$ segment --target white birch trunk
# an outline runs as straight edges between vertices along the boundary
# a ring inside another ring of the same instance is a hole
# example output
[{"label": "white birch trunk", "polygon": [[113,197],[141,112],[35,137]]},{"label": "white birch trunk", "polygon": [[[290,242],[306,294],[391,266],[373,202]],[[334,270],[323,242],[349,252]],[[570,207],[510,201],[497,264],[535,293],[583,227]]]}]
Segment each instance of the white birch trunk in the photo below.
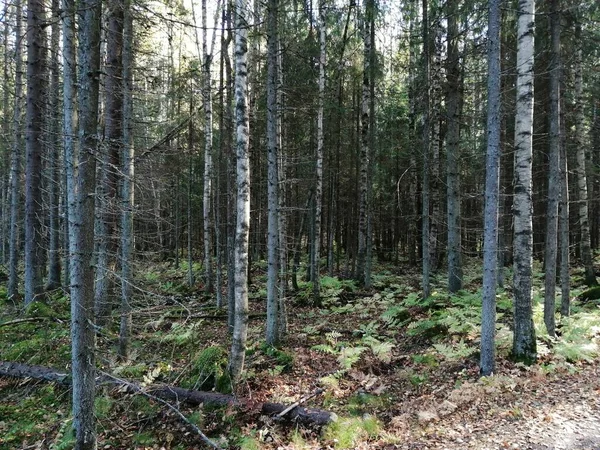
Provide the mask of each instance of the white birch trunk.
[{"label": "white birch trunk", "polygon": [[514,215],[514,233],[513,250],[514,272],[513,286],[515,307],[514,322],[513,356],[520,360],[531,361],[536,359],[536,347],[535,330],[533,322],[532,299],[532,252],[533,240],[532,217],[533,212],[532,199],[532,147],[533,125],[533,103],[534,97],[533,84],[535,4],[533,0],[519,0],[517,39],[517,84],[515,130],[515,174],[513,207]]},{"label": "white birch trunk", "polygon": [[211,212],[212,190],[213,162],[212,163],[213,131],[213,119],[212,104],[211,81],[211,71],[212,55],[208,54],[207,31],[207,21],[206,0],[202,0],[202,23],[203,37],[202,42],[203,64],[203,93],[205,146],[204,151],[204,177],[203,200],[203,218],[204,252],[205,288],[206,293],[211,293],[213,289],[212,241],[212,227]]},{"label": "white birch trunk", "polygon": [[248,321],[248,246],[250,219],[250,183],[249,148],[249,128],[247,83],[248,75],[247,68],[248,36],[246,15],[247,11],[247,0],[236,0],[235,23],[235,113],[236,135],[237,177],[237,207],[236,232],[234,248],[235,271],[234,278],[235,302],[233,338],[229,364],[229,371],[234,380],[238,380],[244,368]]},{"label": "white birch trunk", "polygon": [[314,225],[311,273],[311,280],[313,284],[313,303],[320,306],[320,243],[322,216],[323,182],[324,131],[323,126],[325,91],[326,38],[326,28],[324,6],[324,0],[320,0],[319,5],[319,17],[318,26],[320,51],[319,58],[318,103],[317,126],[317,141],[315,171],[315,198]]},{"label": "white birch trunk", "polygon": [[360,152],[359,185],[359,209],[358,244],[356,271],[355,277],[362,285],[365,281],[365,263],[367,255],[368,233],[368,177],[371,152],[369,135],[370,115],[373,111],[370,111],[370,96],[371,70],[370,66],[371,60],[370,56],[372,46],[370,29],[371,15],[374,14],[374,0],[367,0],[365,3],[362,21],[363,47],[363,75],[361,109],[361,131]]}]

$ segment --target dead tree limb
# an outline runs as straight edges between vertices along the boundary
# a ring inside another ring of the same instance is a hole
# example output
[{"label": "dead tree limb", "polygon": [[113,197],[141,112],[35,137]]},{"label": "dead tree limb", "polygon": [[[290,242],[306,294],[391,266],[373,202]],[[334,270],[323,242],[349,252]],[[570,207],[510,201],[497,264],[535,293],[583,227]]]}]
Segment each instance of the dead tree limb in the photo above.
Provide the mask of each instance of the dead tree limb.
[{"label": "dead tree limb", "polygon": [[[128,392],[150,396],[170,401],[192,405],[200,404],[222,406],[230,405],[235,406],[242,406],[244,402],[231,395],[209,392],[190,390],[174,386],[156,384],[148,386],[118,378],[106,373],[99,373],[95,380],[98,385],[113,385],[124,388]],[[297,402],[291,407],[277,403],[264,403],[261,407],[261,413],[265,415],[279,415],[289,420],[304,424],[310,424],[322,426],[337,420],[337,416],[331,412],[315,409],[304,408],[299,406],[317,393],[312,395]],[[0,377],[30,378],[40,380],[55,382],[67,386],[71,385],[71,375],[69,371],[63,371],[43,366],[30,365],[14,362],[0,361]]]}]

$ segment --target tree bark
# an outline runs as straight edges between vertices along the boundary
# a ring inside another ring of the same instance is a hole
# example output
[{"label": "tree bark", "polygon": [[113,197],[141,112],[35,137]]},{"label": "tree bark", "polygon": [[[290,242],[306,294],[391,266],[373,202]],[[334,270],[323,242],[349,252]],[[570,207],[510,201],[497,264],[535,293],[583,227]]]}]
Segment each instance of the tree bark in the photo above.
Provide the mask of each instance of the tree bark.
[{"label": "tree bark", "polygon": [[279,0],[269,0],[268,6],[267,27],[268,64],[267,73],[267,151],[268,173],[267,181],[268,197],[268,235],[267,309],[266,342],[270,345],[276,345],[280,339],[279,332],[279,261],[279,198],[279,185],[278,164],[279,154],[277,98],[278,82],[277,64],[278,42],[277,32]]},{"label": "tree bark", "polygon": [[49,148],[49,223],[49,246],[48,277],[46,285],[46,290],[53,290],[61,287],[60,228],[59,224],[60,194],[60,165],[59,150],[60,146],[59,95],[60,91],[59,82],[59,72],[60,0],[52,0],[52,17],[50,49],[51,53],[50,70],[49,109],[47,115],[49,134],[48,140]]},{"label": "tree bark", "polygon": [[234,282],[235,286],[235,318],[229,368],[232,378],[237,381],[243,372],[246,346],[248,322],[248,247],[250,216],[250,190],[249,143],[248,139],[249,131],[247,80],[248,76],[247,67],[247,53],[248,49],[247,34],[247,0],[236,0],[235,51],[235,98],[237,173],[237,212],[235,246],[234,250],[235,266]]},{"label": "tree bark", "polygon": [[501,122],[500,111],[501,104],[500,93],[500,29],[501,19],[500,4],[501,0],[489,0],[488,5],[488,83],[487,142],[485,196],[484,227],[484,258],[482,298],[482,323],[480,369],[481,376],[489,376],[495,371],[495,345],[497,266],[498,234],[499,183],[500,135]]},{"label": "tree bark", "polygon": [[373,112],[370,109],[370,96],[371,92],[370,85],[372,82],[370,63],[371,65],[371,55],[373,43],[371,39],[370,27],[375,6],[373,0],[365,0],[362,22],[363,46],[363,58],[362,93],[360,123],[361,130],[360,149],[359,190],[359,216],[357,261],[355,278],[359,283],[364,284],[365,280],[365,263],[367,255],[368,234],[368,184],[369,166],[372,150],[370,147],[371,141],[368,134],[372,132],[369,127],[370,123],[370,116]]},{"label": "tree bark", "polygon": [[[423,299],[430,297],[430,274],[431,270],[430,247],[430,155],[430,101],[429,82],[426,82],[426,86],[423,87],[423,138],[422,197],[422,283]],[[430,70],[429,41],[428,0],[423,0],[422,12],[423,56],[423,80],[429,80]]]},{"label": "tree bark", "polygon": [[314,225],[313,234],[311,258],[311,273],[310,277],[313,284],[313,304],[317,306],[321,305],[320,292],[320,242],[322,218],[323,188],[323,167],[324,145],[324,121],[325,83],[326,43],[325,0],[319,0],[318,22],[319,44],[319,59],[318,98],[317,129],[317,143],[315,163]]},{"label": "tree bark", "polygon": [[[105,375],[99,375],[95,377],[95,384],[112,384],[125,387],[130,393],[147,393],[162,399],[185,403],[189,405],[236,406],[244,405],[244,400],[238,400],[235,396],[211,392],[205,392],[185,389],[169,385],[152,385],[143,387],[135,383],[124,380],[122,381],[114,377]],[[285,412],[282,418],[307,425],[317,425],[321,426],[337,420],[336,414],[324,410],[303,408],[299,406],[291,408],[283,404],[266,402],[260,405],[261,414],[281,416]],[[23,364],[12,362],[0,361],[0,377],[30,378],[69,385],[72,381],[68,373],[59,371],[48,367]]]},{"label": "tree bark", "polygon": [[209,55],[207,41],[207,21],[206,0],[202,0],[202,20],[203,38],[202,42],[203,64],[203,99],[205,120],[204,125],[205,144],[204,153],[204,177],[203,200],[203,222],[204,248],[205,292],[209,295],[213,290],[212,238],[211,202],[212,200],[212,187],[213,165],[212,159],[213,137],[213,116],[212,107],[211,74],[212,54]]},{"label": "tree bark", "polygon": [[[448,12],[448,61],[447,72],[448,92],[446,101],[448,126],[447,141],[447,190],[448,250],[448,292],[458,292],[462,287],[461,233],[460,184],[460,90],[459,41],[458,24],[459,4],[458,0],[449,0],[447,4]],[[488,80],[493,77],[494,82],[500,83],[499,75],[488,73]],[[488,58],[494,58],[494,65],[501,56],[488,53]],[[490,113],[495,116],[497,106],[493,105],[494,109],[492,113],[488,102],[488,121]],[[488,125],[488,150],[495,151],[494,145],[490,146],[489,137],[489,122]],[[491,48],[487,52],[499,51],[499,44]],[[488,71],[496,69],[495,64],[492,68],[488,66]],[[496,39],[496,35],[487,38]],[[500,127],[500,123],[492,125]],[[494,16],[494,20],[500,19]],[[492,26],[499,26],[497,23]],[[498,13],[494,9],[494,14]],[[491,94],[496,95],[495,91]]]},{"label": "tree bark", "polygon": [[104,85],[105,89],[104,122],[105,126],[105,137],[101,155],[102,160],[101,179],[98,187],[99,193],[98,226],[96,239],[98,243],[96,270],[95,293],[95,309],[97,322],[100,326],[105,323],[114,303],[114,290],[113,273],[116,268],[118,233],[117,222],[117,193],[120,164],[120,154],[122,150],[123,140],[122,122],[123,118],[122,60],[123,56],[123,0],[109,0],[107,5],[108,25],[106,32],[106,57]]},{"label": "tree bark", "polygon": [[132,274],[131,268],[134,246],[133,214],[134,210],[134,174],[135,176],[133,137],[133,83],[132,72],[134,63],[133,42],[133,21],[131,7],[131,0],[123,0],[123,21],[122,88],[123,101],[122,132],[122,169],[121,198],[122,205],[121,216],[121,251],[120,255],[121,271],[121,296],[119,342],[119,358],[124,361],[129,360],[130,346],[130,337],[132,322],[131,308],[132,296]]},{"label": "tree bark", "polygon": [[[575,131],[572,137],[574,146],[576,150],[576,165],[575,169],[578,197],[578,206],[577,211],[579,220],[581,257],[584,266],[585,274],[585,282],[587,286],[593,286],[597,284],[593,262],[593,257],[591,248],[590,227],[589,217],[586,160],[586,148],[583,142],[583,138],[585,131],[585,121],[583,97],[583,86],[582,63],[583,54],[582,45],[582,26],[578,18],[575,28],[575,42],[576,48],[575,55],[574,68],[575,88],[574,92],[575,114]],[[564,309],[560,311],[563,316],[570,314],[568,310]]]},{"label": "tree bark", "polygon": [[46,94],[46,34],[44,29],[46,18],[44,3],[40,0],[27,0],[27,96],[26,119],[26,165],[25,200],[25,305],[31,304],[42,291],[43,287],[42,281],[41,230],[42,203],[41,184],[42,158],[45,137],[43,133],[45,120],[43,99]]},{"label": "tree bark", "polygon": [[21,0],[16,0],[15,7],[16,22],[15,27],[15,89],[13,123],[14,142],[11,151],[10,188],[11,205],[10,216],[9,263],[9,277],[7,289],[8,298],[15,298],[18,293],[18,264],[19,242],[20,190],[20,184],[22,141],[22,127],[21,123],[22,99],[22,91],[23,87],[22,78],[22,67],[23,63],[22,52],[22,13]]},{"label": "tree bark", "polygon": [[560,95],[561,62],[560,53],[560,14],[558,0],[551,0],[550,22],[551,44],[550,83],[549,92],[550,99],[549,118],[550,125],[549,132],[548,173],[548,192],[546,218],[546,230],[544,264],[545,268],[544,320],[549,336],[555,336],[555,302],[556,280],[558,237],[558,212],[561,193],[560,158],[560,121],[561,117],[560,108],[561,104]]},{"label": "tree bark", "polygon": [[519,0],[517,35],[517,84],[515,126],[515,174],[513,207],[514,215],[514,236],[513,251],[514,273],[513,286],[515,307],[514,320],[513,357],[526,362],[530,362],[536,359],[536,342],[532,306],[532,262],[533,240],[532,217],[532,147],[533,125],[533,81],[535,5],[533,0]]},{"label": "tree bark", "polygon": [[[96,177],[96,159],[98,155],[98,142],[97,135],[100,55],[100,32],[101,2],[96,0],[82,0],[78,9],[79,51],[79,122],[80,150],[77,165],[77,173],[70,176],[75,185],[67,186],[70,195],[69,203],[71,312],[73,395],[73,427],[75,431],[75,450],[95,450],[97,446],[94,415],[95,334],[93,253],[94,247],[94,196]],[[73,171],[73,159],[67,163]]]}]

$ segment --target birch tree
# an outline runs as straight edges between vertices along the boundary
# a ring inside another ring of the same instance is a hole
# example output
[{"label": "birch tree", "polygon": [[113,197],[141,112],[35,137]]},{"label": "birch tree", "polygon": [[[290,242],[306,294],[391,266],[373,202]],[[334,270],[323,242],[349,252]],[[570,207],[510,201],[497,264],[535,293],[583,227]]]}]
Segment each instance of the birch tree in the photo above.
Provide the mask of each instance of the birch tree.
[{"label": "birch tree", "polygon": [[501,0],[489,0],[488,5],[488,38],[487,42],[488,62],[488,81],[487,86],[488,94],[487,131],[486,172],[485,187],[483,284],[482,295],[482,323],[480,369],[481,375],[488,376],[493,373],[495,366],[495,346],[497,267],[498,233],[500,136],[501,123],[500,110],[501,101],[500,94],[501,89],[500,66],[500,27],[501,21],[500,6]]},{"label": "birch tree", "polygon": [[368,235],[368,182],[369,166],[372,150],[370,147],[369,133],[373,131],[369,129],[370,121],[370,116],[373,112],[370,109],[370,85],[373,81],[371,75],[371,67],[370,67],[372,47],[370,27],[372,23],[372,16],[374,13],[374,0],[365,0],[364,7],[362,24],[363,44],[363,77],[361,106],[360,131],[361,135],[360,144],[359,192],[359,215],[358,238],[358,246],[356,270],[356,280],[363,284],[365,280],[365,263],[367,255]]},{"label": "birch tree", "polygon": [[204,152],[204,177],[203,200],[203,219],[205,282],[205,290],[208,294],[213,291],[212,239],[212,226],[211,213],[212,191],[213,161],[212,163],[213,131],[212,93],[211,90],[211,74],[212,54],[208,53],[207,30],[207,19],[206,0],[202,0],[202,28],[203,32],[202,45],[203,69],[203,96],[205,145]]},{"label": "birch tree", "polygon": [[319,44],[320,51],[319,56],[318,102],[317,127],[317,141],[315,171],[315,192],[314,201],[315,207],[314,216],[313,247],[311,255],[312,259],[311,266],[311,280],[313,284],[313,303],[320,306],[320,243],[322,216],[323,190],[323,166],[324,144],[324,122],[325,76],[326,52],[326,28],[324,6],[324,0],[319,0],[318,22]]},{"label": "birch tree", "polygon": [[235,303],[233,336],[229,364],[229,371],[234,380],[239,379],[244,367],[248,322],[248,248],[250,217],[250,172],[248,151],[249,147],[249,128],[247,78],[248,26],[246,17],[247,11],[247,0],[236,0],[235,19],[235,110],[237,175],[236,179],[237,191],[236,207],[237,211],[236,230],[234,249],[235,270],[234,279]]},{"label": "birch tree", "polygon": [[532,307],[532,252],[533,240],[532,217],[533,212],[532,201],[532,151],[534,86],[533,82],[535,6],[534,0],[519,0],[517,28],[517,66],[515,129],[515,173],[513,206],[514,216],[514,233],[513,250],[514,272],[513,287],[515,307],[514,320],[513,356],[520,360],[531,361],[536,359],[536,341]]},{"label": "birch tree", "polygon": [[[69,175],[72,184],[67,187],[69,193],[70,269],[72,352],[73,406],[73,425],[76,441],[75,450],[95,450],[97,446],[94,419],[95,367],[94,276],[92,260],[94,247],[94,196],[96,177],[97,137],[100,55],[100,30],[101,2],[97,0],[82,0],[78,12],[79,63],[78,98],[80,149],[77,160],[77,173]],[[68,170],[73,171],[75,160],[71,159],[67,164]]]}]

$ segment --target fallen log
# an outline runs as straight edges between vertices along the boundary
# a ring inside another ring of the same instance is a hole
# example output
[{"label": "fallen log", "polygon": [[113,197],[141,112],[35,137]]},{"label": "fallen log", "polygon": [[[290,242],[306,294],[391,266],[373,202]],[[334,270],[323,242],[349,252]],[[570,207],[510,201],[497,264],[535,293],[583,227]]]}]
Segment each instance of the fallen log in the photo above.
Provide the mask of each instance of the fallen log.
[{"label": "fallen log", "polygon": [[[234,396],[220,393],[190,390],[174,386],[157,384],[145,386],[138,383],[120,379],[109,374],[100,373],[96,378],[96,385],[110,384],[124,388],[127,392],[147,394],[163,399],[191,405],[200,405],[198,404],[221,406],[230,405],[238,407],[246,403],[238,399]],[[291,408],[283,404],[266,402],[261,405],[261,415],[278,415],[277,419],[294,421],[306,425],[317,425],[321,426],[337,420],[336,414],[324,410],[304,408],[297,405]],[[29,378],[53,382],[68,386],[71,384],[71,373],[43,366],[31,365],[14,362],[0,361],[0,377]]]}]

